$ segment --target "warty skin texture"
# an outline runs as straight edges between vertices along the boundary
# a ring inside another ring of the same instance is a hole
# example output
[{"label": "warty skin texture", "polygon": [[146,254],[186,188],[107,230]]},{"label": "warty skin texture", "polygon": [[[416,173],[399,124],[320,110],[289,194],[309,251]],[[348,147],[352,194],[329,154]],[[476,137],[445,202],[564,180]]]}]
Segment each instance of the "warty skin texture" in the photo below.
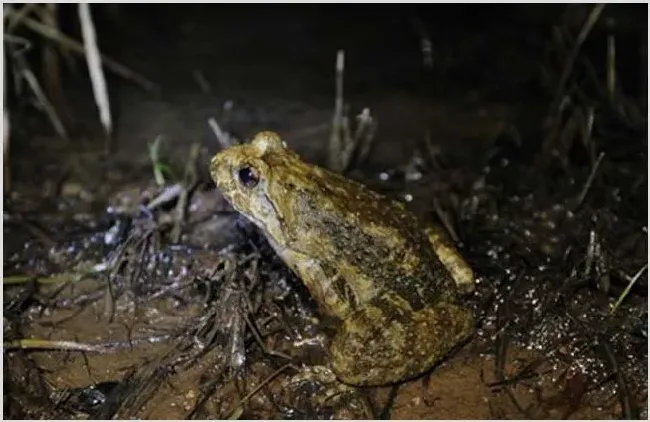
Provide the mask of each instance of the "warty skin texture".
[{"label": "warty skin texture", "polygon": [[210,167],[212,178],[233,207],[257,225],[286,264],[296,272],[325,313],[341,319],[341,325],[330,346],[331,366],[338,378],[348,384],[369,386],[389,384],[418,376],[436,364],[456,345],[471,336],[474,324],[471,312],[458,304],[457,292],[470,290],[473,286],[472,270],[439,229],[423,226],[405,206],[340,175],[302,161],[299,156],[287,148],[277,134],[262,131],[251,143],[231,147],[213,157]]}]

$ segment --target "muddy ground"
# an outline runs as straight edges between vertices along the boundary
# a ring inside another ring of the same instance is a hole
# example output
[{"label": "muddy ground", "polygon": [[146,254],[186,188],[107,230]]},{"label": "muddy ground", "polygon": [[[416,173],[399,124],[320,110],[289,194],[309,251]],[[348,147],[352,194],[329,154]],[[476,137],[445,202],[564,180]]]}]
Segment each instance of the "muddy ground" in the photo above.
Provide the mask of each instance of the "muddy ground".
[{"label": "muddy ground", "polygon": [[[56,104],[70,136],[66,141],[57,135],[28,90],[17,91],[13,78],[7,82],[11,129],[5,176],[3,250],[4,417],[10,418],[390,418],[394,419],[647,418],[647,5],[606,6],[598,16],[591,6],[276,6],[131,6],[92,6],[102,51],[158,85],[152,91],[107,72],[115,125],[111,149],[107,154],[83,59],[62,60],[62,95]],[[476,293],[462,299],[478,319],[476,335],[427,376],[392,388],[360,389],[330,396],[324,385],[292,379],[302,367],[327,363],[325,348],[330,327],[298,279],[282,264],[259,233],[232,210],[208,178],[208,161],[222,146],[207,121],[213,117],[230,136],[245,141],[262,128],[275,130],[306,160],[326,166],[334,107],[335,61],[338,49],[345,50],[345,101],[351,121],[366,107],[377,124],[368,158],[352,162],[347,175],[404,202],[421,217],[444,226],[478,275]],[[32,41],[26,60],[41,78],[40,36],[23,28],[14,34]],[[159,137],[160,163],[174,170],[157,184],[148,146]],[[74,6],[60,7],[59,23],[64,32],[79,37]],[[616,45],[616,75],[608,85],[608,43]],[[422,37],[431,42],[431,55],[422,55]]]}]

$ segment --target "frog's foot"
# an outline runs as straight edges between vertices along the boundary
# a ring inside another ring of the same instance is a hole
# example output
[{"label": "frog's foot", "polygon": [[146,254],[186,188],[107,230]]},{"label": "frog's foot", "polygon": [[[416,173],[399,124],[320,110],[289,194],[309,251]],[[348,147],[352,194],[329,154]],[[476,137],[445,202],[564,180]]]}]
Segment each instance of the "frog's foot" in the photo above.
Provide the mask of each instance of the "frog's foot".
[{"label": "frog's foot", "polygon": [[475,279],[473,271],[469,265],[457,250],[453,243],[444,233],[441,228],[430,226],[425,231],[430,243],[438,257],[454,280],[459,293],[466,294],[473,292],[475,288]]},{"label": "frog's foot", "polygon": [[356,393],[356,389],[337,380],[336,376],[328,366],[320,365],[303,367],[298,373],[287,380],[285,386],[292,387],[310,385],[316,385],[319,392],[319,400],[326,401],[339,396]]},{"label": "frog's foot", "polygon": [[344,412],[341,416],[347,416],[346,419],[350,416],[349,412],[361,412],[355,417],[368,418],[372,416],[368,408],[364,397],[357,388],[345,384],[338,380],[335,374],[329,367],[320,365],[303,367],[297,374],[283,382],[283,390],[293,392],[297,395],[304,395],[313,409],[321,416],[326,409],[333,410],[337,414]]},{"label": "frog's foot", "polygon": [[473,331],[473,318],[471,311],[454,303],[443,303],[414,312],[409,310],[392,308],[380,300],[373,300],[369,305],[356,311],[345,321],[330,347],[332,369],[340,380],[348,384],[362,386],[380,386],[404,381],[419,376],[443,359],[452,348],[470,337]]}]

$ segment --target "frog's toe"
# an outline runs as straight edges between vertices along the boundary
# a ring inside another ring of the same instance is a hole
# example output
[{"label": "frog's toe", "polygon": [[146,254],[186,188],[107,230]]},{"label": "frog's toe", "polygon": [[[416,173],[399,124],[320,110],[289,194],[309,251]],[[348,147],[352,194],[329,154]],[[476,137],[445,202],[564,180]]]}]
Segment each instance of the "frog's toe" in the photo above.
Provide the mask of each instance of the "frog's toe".
[{"label": "frog's toe", "polygon": [[[332,345],[331,350],[331,362],[332,370],[340,380],[349,385],[364,386],[377,386],[399,381],[404,375],[404,371],[385,361],[381,361],[377,356],[381,354],[374,342],[359,342],[348,338],[348,342],[341,336],[337,336]],[[373,348],[373,352],[369,355],[368,346]]]},{"label": "frog's toe", "polygon": [[299,409],[306,415],[315,414],[330,419],[367,419],[373,416],[367,408],[366,400],[357,388],[345,384],[340,381],[329,367],[323,366],[308,366],[300,369],[298,373],[282,382],[282,388],[283,394],[278,397],[280,406]]}]

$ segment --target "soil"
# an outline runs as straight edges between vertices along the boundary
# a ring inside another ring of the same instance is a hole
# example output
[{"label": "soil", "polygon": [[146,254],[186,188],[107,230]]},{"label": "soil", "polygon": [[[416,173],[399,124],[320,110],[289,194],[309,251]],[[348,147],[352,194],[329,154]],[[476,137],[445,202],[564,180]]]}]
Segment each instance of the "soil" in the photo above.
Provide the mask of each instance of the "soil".
[{"label": "soil", "polygon": [[[8,81],[11,147],[4,168],[10,168],[11,183],[4,195],[4,416],[8,418],[78,418],[209,419],[213,418],[570,419],[647,418],[647,123],[647,19],[639,5],[607,5],[582,46],[564,86],[560,77],[592,6],[377,5],[360,7],[344,5],[92,5],[101,51],[157,84],[153,92],[106,71],[115,127],[108,154],[83,59],[62,60],[63,103],[58,103],[70,139],[58,137],[30,94]],[[302,366],[327,364],[325,346],[331,328],[298,279],[283,265],[256,230],[233,212],[208,177],[208,159],[222,147],[207,120],[213,117],[229,135],[245,142],[259,130],[275,130],[306,160],[326,166],[334,107],[336,53],[345,50],[345,101],[352,126],[365,107],[377,123],[369,156],[352,162],[346,175],[405,202],[421,217],[445,226],[478,275],[476,292],[461,299],[477,315],[477,335],[426,376],[392,388],[354,389],[330,398],[319,383],[291,384]],[[604,52],[610,35],[616,36],[619,89],[607,98]],[[174,239],[178,194],[153,209],[146,207],[176,185],[189,195],[179,239]],[[155,182],[149,147],[159,137],[161,161],[174,170],[163,185]],[[27,60],[40,78],[42,41],[32,31],[18,30],[17,35],[34,41]],[[60,5],[60,28],[79,38],[76,6]],[[423,65],[422,33],[432,42],[432,67]],[[19,340],[73,341],[32,348]]]}]

